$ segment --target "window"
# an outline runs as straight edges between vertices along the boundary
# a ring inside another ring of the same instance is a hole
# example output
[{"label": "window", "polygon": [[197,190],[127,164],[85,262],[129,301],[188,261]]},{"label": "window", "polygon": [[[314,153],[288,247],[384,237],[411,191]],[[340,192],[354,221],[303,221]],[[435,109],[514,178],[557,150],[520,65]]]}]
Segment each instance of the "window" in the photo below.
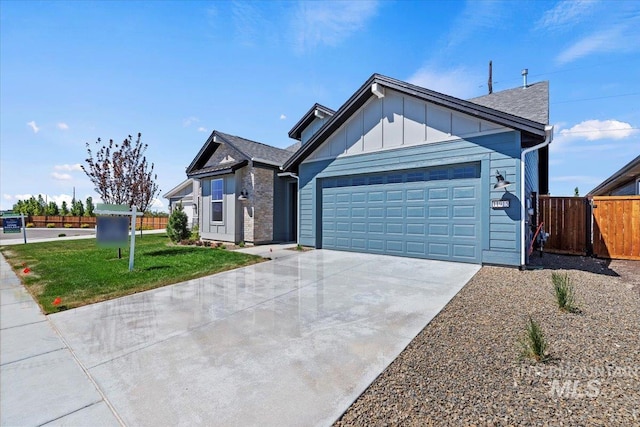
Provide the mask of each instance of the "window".
[{"label": "window", "polygon": [[223,222],[223,179],[215,179],[211,181],[211,197],[212,201],[211,214],[211,221],[218,222]]}]

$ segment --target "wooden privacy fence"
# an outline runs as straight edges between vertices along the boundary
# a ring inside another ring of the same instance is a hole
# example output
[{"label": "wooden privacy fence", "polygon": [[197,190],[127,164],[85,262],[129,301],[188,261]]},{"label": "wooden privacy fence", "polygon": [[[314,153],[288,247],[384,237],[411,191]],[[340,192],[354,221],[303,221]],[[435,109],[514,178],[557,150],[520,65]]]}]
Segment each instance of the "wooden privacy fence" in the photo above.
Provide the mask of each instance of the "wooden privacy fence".
[{"label": "wooden privacy fence", "polygon": [[[96,224],[96,217],[74,216],[28,216],[25,220],[27,224],[31,223],[36,227],[46,227],[51,223],[56,228],[63,228],[67,227],[78,228],[94,228]],[[162,229],[166,228],[168,221],[168,217],[141,217],[136,219],[137,228],[140,228],[140,223],[144,229]]]},{"label": "wooden privacy fence", "polygon": [[588,228],[589,204],[587,199],[576,197],[559,197],[539,196],[539,203],[540,221],[544,221],[544,230],[551,234],[544,247],[546,251],[558,253],[587,255],[588,251],[588,243],[590,239]]},{"label": "wooden privacy fence", "polygon": [[640,260],[640,196],[595,196],[591,199],[576,197],[558,197],[540,196],[539,201],[540,221],[544,221],[544,229],[551,235],[545,244],[545,251],[559,253],[584,255],[589,254],[604,258]]},{"label": "wooden privacy fence", "polygon": [[592,208],[593,212],[593,254],[599,257],[607,258],[640,260],[640,196],[594,196]]}]

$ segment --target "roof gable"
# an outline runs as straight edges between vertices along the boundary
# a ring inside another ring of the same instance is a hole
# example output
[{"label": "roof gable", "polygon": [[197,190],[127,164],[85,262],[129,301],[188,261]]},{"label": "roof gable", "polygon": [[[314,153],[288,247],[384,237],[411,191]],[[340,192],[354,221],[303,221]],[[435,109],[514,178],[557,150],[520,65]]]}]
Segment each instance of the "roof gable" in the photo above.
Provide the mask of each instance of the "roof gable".
[{"label": "roof gable", "polygon": [[624,185],[629,182],[640,178],[640,155],[634,159],[612,175],[588,193],[588,195],[593,196],[606,195],[610,192]]},{"label": "roof gable", "polygon": [[236,136],[227,134],[214,130],[186,170],[188,176],[200,175],[204,173],[210,173],[231,168],[233,170],[243,166],[251,161],[276,166],[282,165],[292,154],[290,151],[285,150]]},{"label": "roof gable", "polygon": [[529,137],[543,140],[545,136],[545,124],[536,122],[525,118],[440,93],[381,75],[375,73],[362,85],[320,129],[313,137],[284,164],[283,169],[288,170],[296,167],[331,135],[336,131],[373,96],[384,96],[384,89],[388,88],[403,94],[411,96],[438,106],[514,129],[522,131]]},{"label": "roof gable", "polygon": [[305,129],[315,120],[319,118],[322,119],[326,117],[330,117],[334,115],[335,111],[316,102],[303,116],[294,126],[288,133],[289,137],[300,141],[302,138],[302,134]]}]

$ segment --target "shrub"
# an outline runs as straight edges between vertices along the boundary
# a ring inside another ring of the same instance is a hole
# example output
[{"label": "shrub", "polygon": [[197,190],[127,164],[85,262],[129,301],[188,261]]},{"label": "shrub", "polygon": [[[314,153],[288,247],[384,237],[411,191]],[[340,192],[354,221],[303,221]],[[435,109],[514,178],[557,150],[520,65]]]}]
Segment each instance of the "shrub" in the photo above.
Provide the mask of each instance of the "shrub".
[{"label": "shrub", "polygon": [[240,241],[238,245],[239,247],[243,248],[245,247],[245,243],[244,241]]},{"label": "shrub", "polygon": [[56,224],[52,223],[47,223],[46,226],[46,228],[55,228],[56,226]]},{"label": "shrub", "polygon": [[564,311],[569,312],[573,312],[577,311],[577,307],[574,304],[575,300],[574,288],[567,274],[554,273],[552,275],[552,279],[555,297],[559,308]]},{"label": "shrub", "polygon": [[35,226],[35,224],[33,223],[27,223],[26,226],[26,228],[34,228]]},{"label": "shrub", "polygon": [[81,228],[86,229],[91,228],[91,225],[84,223],[82,225],[81,223]]},{"label": "shrub", "polygon": [[521,345],[522,349],[521,356],[523,358],[532,358],[538,362],[545,362],[550,358],[546,353],[546,351],[548,344],[540,326],[530,315],[526,325],[526,332],[524,336],[521,340]]},{"label": "shrub", "polygon": [[191,233],[188,228],[188,217],[184,211],[181,203],[179,203],[170,215],[166,229],[168,237],[174,242],[181,242],[184,240],[188,239]]},{"label": "shrub", "polygon": [[296,249],[298,251],[302,251],[305,249],[299,244],[297,244]]},{"label": "shrub", "polygon": [[207,240],[203,241],[202,242],[204,247],[209,247],[211,246],[211,242]]},{"label": "shrub", "polygon": [[191,230],[190,233],[190,238],[196,240],[200,240],[199,230],[199,226],[198,225],[194,225]]},{"label": "shrub", "polygon": [[64,224],[64,226],[62,227],[67,228],[72,228],[72,224]]}]

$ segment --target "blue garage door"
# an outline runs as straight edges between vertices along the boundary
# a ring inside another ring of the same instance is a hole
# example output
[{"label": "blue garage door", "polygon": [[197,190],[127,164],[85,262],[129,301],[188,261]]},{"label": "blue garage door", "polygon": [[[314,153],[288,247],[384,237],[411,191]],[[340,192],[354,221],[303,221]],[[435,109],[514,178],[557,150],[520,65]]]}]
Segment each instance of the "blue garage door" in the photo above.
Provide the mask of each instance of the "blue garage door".
[{"label": "blue garage door", "polygon": [[479,164],[466,164],[446,167],[370,175],[328,178],[322,180],[322,248],[476,263],[481,263],[481,213],[480,206],[481,194]]}]

